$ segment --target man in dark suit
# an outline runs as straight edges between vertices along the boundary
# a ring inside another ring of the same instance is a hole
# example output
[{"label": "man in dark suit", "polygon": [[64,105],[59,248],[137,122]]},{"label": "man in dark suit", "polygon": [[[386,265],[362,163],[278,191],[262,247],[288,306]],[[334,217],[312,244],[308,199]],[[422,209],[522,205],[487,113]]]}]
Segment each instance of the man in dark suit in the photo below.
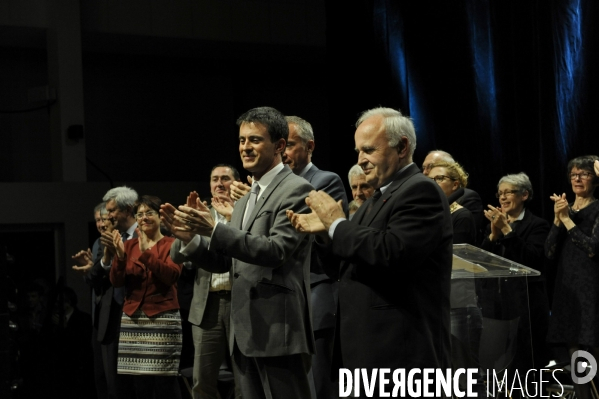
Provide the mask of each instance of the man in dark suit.
[{"label": "man in dark suit", "polygon": [[178,210],[166,203],[161,211],[164,222],[184,244],[180,251],[200,267],[214,273],[231,271],[233,278],[231,298],[231,323],[230,344],[244,399],[265,398],[293,398],[304,399],[310,396],[308,377],[314,346],[309,298],[310,292],[309,281],[311,237],[296,231],[287,221],[286,210],[301,212],[307,210],[304,200],[312,187],[307,181],[293,174],[290,168],[282,163],[282,155],[286,146],[288,127],[283,115],[273,108],[259,107],[244,113],[237,121],[239,128],[239,150],[244,168],[253,174],[252,191],[237,202],[229,224],[216,223],[209,211],[198,199],[193,206],[181,206]]},{"label": "man in dark suit", "polygon": [[[117,375],[118,344],[124,296],[124,288],[114,288],[110,282],[109,276],[111,263],[114,256],[114,245],[111,231],[103,231],[101,236],[102,252],[97,258],[90,270],[86,275],[86,279],[93,289],[96,299],[96,304],[93,316],[92,340],[100,342],[101,364],[96,360],[95,370],[97,383],[104,384],[104,378],[107,389],[108,398],[121,398],[133,393],[133,386],[127,383],[127,376]],[[133,214],[134,206],[138,196],[136,191],[128,187],[123,186],[114,188],[108,191],[103,198],[108,216],[115,228],[119,230],[124,240],[135,238],[136,220]]]},{"label": "man in dark suit", "polygon": [[315,233],[328,242],[322,253],[328,258],[324,265],[332,265],[332,258],[341,260],[340,268],[331,268],[330,273],[339,276],[338,348],[342,367],[351,369],[366,368],[370,376],[373,368],[406,369],[406,373],[413,368],[450,368],[450,352],[449,297],[452,256],[452,227],[448,203],[438,185],[421,174],[419,168],[411,161],[417,138],[411,120],[394,109],[377,108],[366,112],[358,119],[355,141],[359,164],[365,172],[367,182],[377,189],[375,194],[358,209],[352,221],[348,221],[338,203],[322,191],[312,191],[306,201],[312,210],[311,214],[299,215],[289,212],[288,216],[298,230]]},{"label": "man in dark suit", "polygon": [[[107,380],[105,376],[102,345],[97,339],[97,328],[90,328],[90,336],[92,330],[94,333],[91,340],[94,366],[94,375],[97,398],[101,399],[108,398],[108,391]],[[103,255],[103,248],[101,244],[101,237],[98,237],[94,243],[91,252],[89,249],[80,251],[71,258],[77,263],[71,268],[82,274],[86,282],[91,286],[92,284],[88,274],[91,270],[95,262],[99,260]],[[100,234],[105,231],[112,231],[112,222],[109,220],[104,201],[94,208],[94,216],[96,220],[96,225]],[[92,315],[94,315],[96,310],[96,304],[101,298],[97,297],[94,289],[92,287],[91,292],[91,305]],[[93,319],[90,325],[94,326]]]},{"label": "man in dark suit", "polygon": [[[195,280],[191,305],[189,313],[195,351],[193,369],[193,397],[199,399],[219,399],[219,394],[217,385],[220,367],[230,352],[228,337],[230,329],[231,282],[229,272],[221,273],[211,273],[202,269],[196,264],[188,262],[184,254],[180,253],[182,241],[178,238],[171,247],[172,253],[171,257],[177,263],[187,262],[195,271]],[[240,180],[239,172],[232,166],[227,164],[218,164],[212,168],[210,178],[210,185],[212,197],[227,202],[232,208],[233,202],[230,198],[230,187],[232,182]],[[229,223],[226,217],[216,212],[214,207],[209,210],[213,219],[225,224]],[[236,397],[241,398],[240,389],[236,384]]]},{"label": "man in dark suit", "polygon": [[[484,216],[482,201],[480,195],[475,191],[468,188],[464,188],[464,194],[459,198],[454,201],[468,209],[473,215],[475,219],[478,236],[482,235],[481,234]],[[435,150],[429,152],[423,162],[422,171],[424,175],[428,176],[433,164],[437,162],[456,162],[448,152],[440,150]]]},{"label": "man in dark suit", "polygon": [[[330,399],[335,391],[335,385],[331,378],[332,357],[335,328],[335,316],[337,308],[337,282],[329,277],[318,263],[314,250],[311,257],[310,272],[311,300],[313,317],[313,326],[316,345],[316,352],[312,358],[312,368],[310,374],[310,383],[313,399]],[[306,179],[315,189],[324,191],[337,201],[342,200],[344,212],[347,212],[347,198],[344,186],[339,176],[334,173],[318,169],[311,160],[315,145],[313,129],[310,123],[296,116],[286,116],[289,128],[289,134],[285,151],[283,155],[283,163],[288,165],[295,174]]]}]

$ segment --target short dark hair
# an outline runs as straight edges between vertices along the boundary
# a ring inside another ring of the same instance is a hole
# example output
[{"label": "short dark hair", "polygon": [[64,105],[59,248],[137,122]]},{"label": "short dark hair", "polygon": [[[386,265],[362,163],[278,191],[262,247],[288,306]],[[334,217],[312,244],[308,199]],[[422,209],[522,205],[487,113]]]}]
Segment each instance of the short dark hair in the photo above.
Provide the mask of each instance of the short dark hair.
[{"label": "short dark hair", "polygon": [[236,122],[237,126],[241,126],[244,123],[259,123],[265,126],[273,143],[282,138],[287,142],[289,131],[288,124],[283,114],[277,110],[271,107],[260,107],[251,109],[240,116]]},{"label": "short dark hair", "polygon": [[161,199],[155,196],[149,195],[144,195],[140,197],[140,198],[135,204],[133,211],[134,214],[136,214],[138,210],[138,209],[141,205],[145,205],[146,207],[151,209],[159,213],[160,211]]},{"label": "short dark hair", "polygon": [[219,167],[230,168],[233,174],[234,180],[240,181],[241,180],[240,175],[237,169],[233,166],[229,164],[224,163],[220,163],[212,167],[210,174],[211,175],[214,170]]},{"label": "short dark hair", "polygon": [[587,171],[591,173],[593,177],[592,183],[595,185],[599,185],[599,178],[595,175],[594,168],[594,162],[599,159],[599,157],[595,155],[587,155],[581,156],[570,160],[567,166],[567,181],[570,182],[570,174],[573,168],[581,169]]}]

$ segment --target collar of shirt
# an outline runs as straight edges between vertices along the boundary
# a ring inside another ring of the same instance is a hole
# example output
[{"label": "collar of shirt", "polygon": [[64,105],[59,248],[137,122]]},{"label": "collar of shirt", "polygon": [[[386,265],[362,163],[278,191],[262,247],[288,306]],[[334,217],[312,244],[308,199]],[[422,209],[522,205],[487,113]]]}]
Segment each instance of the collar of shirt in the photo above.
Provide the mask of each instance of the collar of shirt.
[{"label": "collar of shirt", "polygon": [[523,218],[525,214],[525,209],[523,209],[519,216],[511,222],[513,223],[514,222],[521,221]]},{"label": "collar of shirt", "polygon": [[413,164],[413,162],[409,164],[400,169],[394,176],[392,180],[386,185],[382,187],[380,187],[380,190],[383,195],[385,191],[386,191],[396,178],[398,176],[411,165]]},{"label": "collar of shirt", "polygon": [[263,193],[264,191],[278,173],[283,170],[284,166],[285,165],[281,162],[271,169],[271,170],[264,174],[260,180],[254,180],[260,187],[260,193]]},{"label": "collar of shirt", "polygon": [[133,234],[135,233],[135,229],[139,226],[138,225],[136,221],[126,232],[128,235],[127,241],[133,238]]},{"label": "collar of shirt", "polygon": [[216,218],[216,222],[221,223],[227,224],[227,220],[226,217],[215,211]]},{"label": "collar of shirt", "polygon": [[314,164],[311,162],[309,162],[306,166],[299,174],[300,177],[305,177],[305,176],[312,166]]}]

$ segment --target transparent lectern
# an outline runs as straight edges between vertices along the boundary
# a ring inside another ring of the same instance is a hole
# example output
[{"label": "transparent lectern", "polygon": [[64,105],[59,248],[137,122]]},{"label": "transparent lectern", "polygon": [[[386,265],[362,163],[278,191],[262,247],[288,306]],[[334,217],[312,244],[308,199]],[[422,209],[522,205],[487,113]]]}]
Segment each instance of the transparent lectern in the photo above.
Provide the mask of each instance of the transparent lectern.
[{"label": "transparent lectern", "polygon": [[532,350],[531,339],[528,282],[541,274],[538,271],[468,244],[454,244],[453,249],[453,262],[450,299],[451,309],[451,327],[452,359],[454,368],[479,368],[481,383],[480,390],[485,389],[483,382],[487,380],[487,374],[494,371],[498,375],[522,368],[522,365],[532,364]]}]

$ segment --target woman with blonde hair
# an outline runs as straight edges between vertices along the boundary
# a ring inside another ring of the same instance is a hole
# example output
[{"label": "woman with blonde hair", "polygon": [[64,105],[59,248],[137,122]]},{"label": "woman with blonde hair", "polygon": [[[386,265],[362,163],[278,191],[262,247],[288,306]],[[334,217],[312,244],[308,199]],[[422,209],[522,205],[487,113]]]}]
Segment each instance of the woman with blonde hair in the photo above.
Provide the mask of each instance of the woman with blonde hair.
[{"label": "woman with blonde hair", "polygon": [[441,161],[433,164],[430,169],[428,177],[435,180],[447,197],[450,205],[450,209],[454,234],[453,244],[465,243],[474,245],[476,242],[476,223],[473,214],[455,201],[464,195],[464,189],[468,183],[468,175],[458,163]]}]

